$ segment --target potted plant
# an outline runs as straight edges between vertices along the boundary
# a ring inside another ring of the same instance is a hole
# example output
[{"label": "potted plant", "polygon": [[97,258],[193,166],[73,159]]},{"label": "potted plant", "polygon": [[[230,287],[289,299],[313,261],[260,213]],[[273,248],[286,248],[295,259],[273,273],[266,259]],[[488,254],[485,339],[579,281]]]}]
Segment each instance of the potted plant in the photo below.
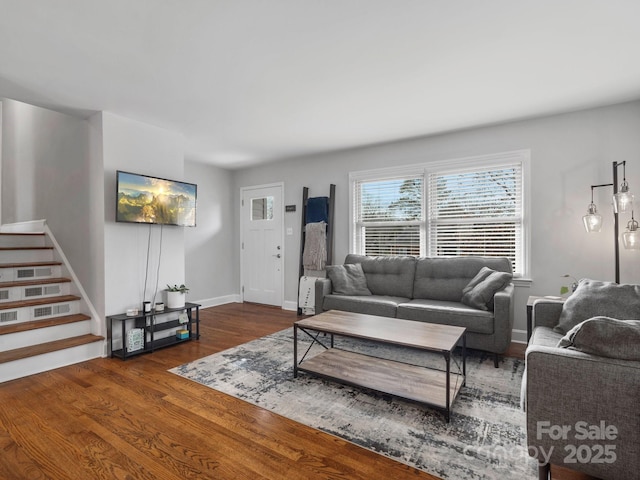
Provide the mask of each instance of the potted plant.
[{"label": "potted plant", "polygon": [[167,294],[167,308],[171,309],[180,308],[184,307],[185,303],[185,295],[190,289],[183,284],[179,285],[181,286],[175,285],[172,286],[168,285],[166,290]]}]

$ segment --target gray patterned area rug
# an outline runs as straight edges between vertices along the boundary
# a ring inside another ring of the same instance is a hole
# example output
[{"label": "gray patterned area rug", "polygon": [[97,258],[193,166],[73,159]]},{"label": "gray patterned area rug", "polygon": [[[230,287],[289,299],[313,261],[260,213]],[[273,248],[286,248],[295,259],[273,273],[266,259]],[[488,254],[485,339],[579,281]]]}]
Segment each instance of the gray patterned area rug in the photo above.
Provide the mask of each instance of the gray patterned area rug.
[{"label": "gray patterned area rug", "polygon": [[[525,417],[519,406],[519,401],[524,361],[505,357],[499,368],[494,368],[492,357],[472,350],[467,357],[467,381],[453,405],[450,424],[445,422],[442,413],[425,406],[368,390],[341,384],[302,372],[293,379],[293,329],[290,328],[216,354],[173,368],[171,372],[274,412],[288,418],[336,436],[442,478],[459,480],[490,479],[519,480],[536,478],[536,462],[527,455]],[[337,347],[385,358],[398,359],[414,364],[444,368],[444,360],[441,356],[410,349],[336,337]],[[303,353],[311,341],[299,332],[299,355]],[[321,352],[321,347],[314,346],[309,355]]]}]

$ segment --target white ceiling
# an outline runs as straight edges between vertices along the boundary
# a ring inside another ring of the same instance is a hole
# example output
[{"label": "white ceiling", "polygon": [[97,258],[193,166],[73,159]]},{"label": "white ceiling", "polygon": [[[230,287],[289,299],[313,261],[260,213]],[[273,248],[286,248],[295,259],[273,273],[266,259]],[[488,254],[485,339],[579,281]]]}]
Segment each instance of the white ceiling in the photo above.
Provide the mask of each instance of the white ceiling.
[{"label": "white ceiling", "polygon": [[183,133],[187,142],[187,158],[233,169],[271,160],[388,141],[621,102],[640,98],[640,0],[0,0],[0,96],[82,115],[103,110]]}]

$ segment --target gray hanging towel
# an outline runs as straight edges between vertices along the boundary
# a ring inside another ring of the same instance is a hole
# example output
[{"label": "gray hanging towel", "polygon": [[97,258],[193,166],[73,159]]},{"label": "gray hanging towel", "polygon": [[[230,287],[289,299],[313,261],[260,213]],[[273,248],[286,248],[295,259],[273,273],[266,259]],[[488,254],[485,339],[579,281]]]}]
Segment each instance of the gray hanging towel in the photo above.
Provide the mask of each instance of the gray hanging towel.
[{"label": "gray hanging towel", "polygon": [[324,222],[320,222],[316,223],[310,223],[305,226],[305,242],[303,252],[303,266],[308,269],[313,270],[323,270],[327,259],[326,240],[326,228],[327,224]]}]

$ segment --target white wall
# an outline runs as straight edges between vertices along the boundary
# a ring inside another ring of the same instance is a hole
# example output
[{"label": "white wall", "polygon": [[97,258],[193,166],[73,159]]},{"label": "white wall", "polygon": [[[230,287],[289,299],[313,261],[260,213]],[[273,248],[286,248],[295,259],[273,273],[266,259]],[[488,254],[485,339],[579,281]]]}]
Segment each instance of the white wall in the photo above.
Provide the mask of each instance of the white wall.
[{"label": "white wall", "polygon": [[[182,135],[106,112],[100,113],[102,126],[102,155],[104,178],[104,213],[105,309],[107,315],[122,313],[128,308],[141,307],[143,299],[152,300],[157,287],[156,301],[166,301],[162,292],[167,284],[180,284],[185,282],[185,235],[183,227],[115,223],[116,199],[116,171],[120,170],[177,180],[184,180],[184,139]],[[147,284],[146,297],[144,292],[145,277]],[[149,263],[147,267],[147,254],[149,250]]]},{"label": "white wall", "polygon": [[[285,215],[285,227],[293,227],[294,236],[286,236],[285,283],[285,300],[296,302],[302,187],[309,186],[311,196],[328,195],[330,183],[336,183],[335,262],[341,262],[349,251],[348,172],[398,165],[407,165],[523,149],[531,150],[531,284],[518,287],[516,311],[516,329],[525,331],[525,305],[528,295],[557,295],[561,286],[568,282],[560,276],[566,273],[575,276],[614,280],[613,239],[613,216],[610,212],[610,189],[600,189],[596,201],[606,223],[602,233],[587,235],[584,231],[581,219],[590,200],[590,185],[612,182],[612,161],[628,160],[627,177],[631,188],[640,197],[640,101],[625,104],[392,143],[289,160],[237,171],[234,176],[236,191],[242,187],[279,181],[285,182],[285,204],[297,204],[297,213]],[[621,251],[621,282],[640,283],[640,256],[637,252]],[[239,214],[239,206],[235,201],[236,218]],[[234,257],[239,258],[239,252],[236,244]]]},{"label": "white wall", "polygon": [[231,171],[191,161],[185,161],[185,181],[198,184],[197,213],[197,226],[193,228],[185,228],[186,272],[186,284],[191,288],[187,298],[204,306],[211,306],[239,300],[238,287],[239,282],[237,260],[232,254],[238,238],[233,227],[235,220],[234,215],[233,200],[236,195],[233,186]]},{"label": "white wall", "polygon": [[2,223],[11,223],[45,219],[71,264],[92,303],[100,305],[102,286],[101,277],[95,273],[96,258],[101,258],[100,246],[94,240],[101,235],[101,230],[94,220],[101,212],[100,207],[93,202],[92,166],[89,153],[89,123],[85,120],[13,100],[3,98],[2,187]]}]

